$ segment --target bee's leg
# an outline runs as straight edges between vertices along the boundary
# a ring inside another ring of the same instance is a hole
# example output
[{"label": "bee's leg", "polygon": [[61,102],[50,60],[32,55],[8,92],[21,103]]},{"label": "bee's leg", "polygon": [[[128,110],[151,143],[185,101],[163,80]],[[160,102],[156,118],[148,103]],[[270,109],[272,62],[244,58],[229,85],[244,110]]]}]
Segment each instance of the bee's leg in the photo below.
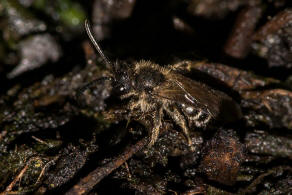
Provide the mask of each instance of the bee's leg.
[{"label": "bee's leg", "polygon": [[194,149],[192,145],[192,143],[189,133],[189,129],[185,118],[179,111],[176,107],[171,108],[173,109],[165,108],[165,109],[167,113],[175,122],[175,123],[181,127],[186,138],[189,146],[190,146],[191,150],[195,150]]},{"label": "bee's leg", "polygon": [[162,127],[162,123],[163,111],[161,107],[159,110],[155,111],[152,117],[153,119],[153,127],[150,133],[150,139],[149,146],[151,146],[155,143],[158,138],[160,131],[161,125]]},{"label": "bee's leg", "polygon": [[115,109],[110,109],[102,112],[104,119],[110,121],[119,121],[127,119],[127,118],[129,111],[127,109],[121,108],[113,108]]},{"label": "bee's leg", "polygon": [[194,66],[196,63],[192,61],[184,60],[172,65],[170,65],[170,69],[175,70],[173,71],[184,72],[188,71],[187,72],[191,71],[193,65]]},{"label": "bee's leg", "polygon": [[128,124],[130,122],[132,118],[136,118],[137,120],[141,114],[135,111],[138,107],[139,103],[138,105],[137,101],[131,100],[130,102],[126,104],[122,104],[121,106],[115,107],[103,112],[104,117],[106,120],[115,121],[128,120]]}]

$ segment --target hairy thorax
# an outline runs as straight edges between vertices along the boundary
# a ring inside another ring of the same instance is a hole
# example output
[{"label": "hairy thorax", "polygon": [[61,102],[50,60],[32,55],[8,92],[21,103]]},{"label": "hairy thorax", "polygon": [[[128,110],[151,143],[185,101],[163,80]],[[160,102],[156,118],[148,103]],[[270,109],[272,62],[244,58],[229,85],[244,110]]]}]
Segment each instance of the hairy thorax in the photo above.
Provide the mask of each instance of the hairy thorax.
[{"label": "hairy thorax", "polygon": [[133,95],[133,99],[131,100],[129,108],[133,111],[139,111],[143,113],[150,113],[154,111],[157,107],[158,106],[158,102],[148,93],[144,91],[140,92],[137,93],[137,92]]},{"label": "hairy thorax", "polygon": [[161,83],[165,81],[165,76],[163,72],[159,66],[150,62],[145,61],[141,61],[141,62],[136,64],[135,69],[134,75],[133,90],[132,89],[128,96],[132,95],[132,99],[130,103],[130,110],[134,111],[135,110],[141,111],[143,113],[150,113],[156,110],[159,105],[161,105],[161,101],[158,101],[158,99],[154,97],[152,93],[154,89],[160,85]]}]

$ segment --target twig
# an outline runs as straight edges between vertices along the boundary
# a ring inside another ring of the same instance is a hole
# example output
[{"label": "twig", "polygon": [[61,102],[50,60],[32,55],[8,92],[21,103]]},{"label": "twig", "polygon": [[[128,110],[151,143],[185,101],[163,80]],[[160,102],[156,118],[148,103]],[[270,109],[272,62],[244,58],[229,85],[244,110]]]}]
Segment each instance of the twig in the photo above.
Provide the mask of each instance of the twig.
[{"label": "twig", "polygon": [[261,183],[264,178],[268,176],[276,173],[276,172],[281,170],[282,171],[292,171],[291,167],[283,166],[285,167],[278,166],[280,167],[275,167],[267,171],[267,172],[260,175],[255,179],[252,182],[249,186],[245,187],[245,189],[241,189],[238,194],[250,194],[255,193],[256,190],[256,186]]},{"label": "twig", "polygon": [[12,191],[13,188],[18,181],[20,181],[27,170],[32,161],[39,159],[41,158],[37,157],[33,157],[31,158],[27,161],[27,162],[25,166],[20,172],[14,179],[6,188],[3,192],[0,193],[0,195],[15,194],[19,194],[19,192],[17,191]]},{"label": "twig", "polygon": [[126,169],[128,173],[128,178],[131,179],[132,175],[131,177],[131,173],[127,162],[124,163]]},{"label": "twig", "polygon": [[25,166],[20,172],[14,179],[6,188],[4,192],[0,193],[0,195],[2,195],[6,194],[11,191],[12,191],[13,188],[17,181],[19,181],[23,176],[27,169],[28,169],[30,161],[25,165]]},{"label": "twig", "polygon": [[35,181],[35,185],[37,185],[41,182],[40,181],[46,170],[46,169],[56,162],[59,158],[61,156],[57,155],[56,157],[47,163],[45,165],[42,169],[40,174],[36,182]]},{"label": "twig", "polygon": [[50,147],[52,146],[48,143],[42,140],[41,139],[34,136],[31,136],[33,139],[40,143],[48,146],[49,147]]},{"label": "twig", "polygon": [[122,154],[118,156],[112,161],[108,163],[101,167],[96,168],[96,169],[83,178],[66,193],[67,195],[71,195],[75,194],[79,195],[86,194],[91,191],[94,187],[96,185],[105,177],[107,176],[113,171],[119,167],[123,164],[131,157],[140,150],[145,147],[148,141],[148,140],[147,136],[134,145],[131,146],[125,149],[125,150]]}]

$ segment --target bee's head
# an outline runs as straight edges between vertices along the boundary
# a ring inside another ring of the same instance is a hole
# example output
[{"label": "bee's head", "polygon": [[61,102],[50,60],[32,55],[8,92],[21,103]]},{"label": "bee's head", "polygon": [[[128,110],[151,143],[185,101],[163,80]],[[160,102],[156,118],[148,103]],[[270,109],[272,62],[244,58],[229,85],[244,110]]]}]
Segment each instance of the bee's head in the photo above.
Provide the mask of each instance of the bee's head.
[{"label": "bee's head", "polygon": [[131,90],[131,78],[128,66],[127,64],[123,64],[118,62],[114,63],[111,62],[104,54],[96,40],[95,40],[91,30],[91,27],[87,19],[85,22],[85,28],[88,35],[92,43],[100,55],[107,66],[111,71],[113,74],[113,86],[115,91],[120,94],[124,94]]},{"label": "bee's head", "polygon": [[131,69],[130,69],[128,64],[120,63],[115,63],[114,66],[114,77],[115,79],[113,84],[114,86],[115,91],[120,94],[124,94],[129,92],[132,88],[133,83],[132,80],[132,74],[133,76]]}]

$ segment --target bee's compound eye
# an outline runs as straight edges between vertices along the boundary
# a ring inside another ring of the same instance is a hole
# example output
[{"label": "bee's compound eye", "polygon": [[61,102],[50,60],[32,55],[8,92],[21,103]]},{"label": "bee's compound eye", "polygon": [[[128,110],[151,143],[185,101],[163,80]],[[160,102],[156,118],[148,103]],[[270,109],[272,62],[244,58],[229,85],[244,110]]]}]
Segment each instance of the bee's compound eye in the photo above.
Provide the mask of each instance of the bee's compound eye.
[{"label": "bee's compound eye", "polygon": [[119,91],[120,90],[122,92],[126,89],[124,87],[120,87]]}]

